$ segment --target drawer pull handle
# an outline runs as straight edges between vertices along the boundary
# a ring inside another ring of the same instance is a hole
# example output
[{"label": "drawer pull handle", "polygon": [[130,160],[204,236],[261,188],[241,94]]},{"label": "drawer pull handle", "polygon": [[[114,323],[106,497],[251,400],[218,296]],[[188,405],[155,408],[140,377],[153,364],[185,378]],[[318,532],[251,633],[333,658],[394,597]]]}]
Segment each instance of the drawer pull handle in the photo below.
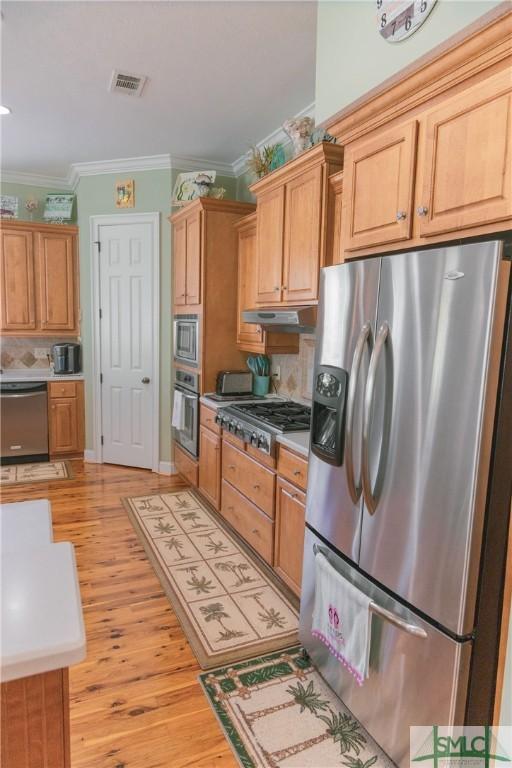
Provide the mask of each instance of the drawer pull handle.
[{"label": "drawer pull handle", "polygon": [[292,499],[294,499],[298,498],[298,494],[296,493],[292,493],[291,496]]},{"label": "drawer pull handle", "polygon": [[300,470],[294,470],[293,473],[294,476],[298,476],[302,475],[302,471]]},{"label": "drawer pull handle", "polygon": [[229,466],[228,464],[228,469],[233,470],[235,470],[235,465],[231,464]]},{"label": "drawer pull handle", "polygon": [[228,508],[227,509],[230,511],[234,511],[234,507],[231,505],[226,507]]},{"label": "drawer pull handle", "polygon": [[259,536],[260,534],[258,529],[254,529],[253,528],[252,533]]},{"label": "drawer pull handle", "polygon": [[260,489],[260,485],[258,484],[254,484],[253,487],[253,489],[258,490]]}]

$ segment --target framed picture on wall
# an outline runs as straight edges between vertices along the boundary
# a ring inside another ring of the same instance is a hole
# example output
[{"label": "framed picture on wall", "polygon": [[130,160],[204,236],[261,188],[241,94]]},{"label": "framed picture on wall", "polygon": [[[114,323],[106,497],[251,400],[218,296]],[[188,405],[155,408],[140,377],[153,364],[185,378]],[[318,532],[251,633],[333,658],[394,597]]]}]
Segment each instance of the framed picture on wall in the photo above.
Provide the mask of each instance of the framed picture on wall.
[{"label": "framed picture on wall", "polygon": [[3,218],[10,218],[14,219],[18,218],[19,198],[14,196],[2,195],[0,197],[0,216]]},{"label": "framed picture on wall", "polygon": [[46,220],[61,222],[71,220],[73,207],[74,198],[74,194],[50,194],[46,196],[45,207],[43,217]]},{"label": "framed picture on wall", "polygon": [[115,190],[115,203],[117,208],[133,208],[135,204],[134,193],[134,180],[130,180],[116,181]]}]

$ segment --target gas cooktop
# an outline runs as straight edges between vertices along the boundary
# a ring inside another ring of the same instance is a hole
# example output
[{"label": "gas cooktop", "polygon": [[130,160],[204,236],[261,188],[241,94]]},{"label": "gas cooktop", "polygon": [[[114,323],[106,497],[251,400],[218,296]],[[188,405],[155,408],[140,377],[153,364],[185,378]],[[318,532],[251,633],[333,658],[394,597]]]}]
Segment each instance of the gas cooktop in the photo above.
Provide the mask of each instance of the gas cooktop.
[{"label": "gas cooktop", "polygon": [[310,431],[311,408],[292,401],[265,401],[263,402],[238,404],[219,409],[217,413],[217,423],[245,442],[249,443],[263,452],[273,456],[276,435],[287,432]]}]

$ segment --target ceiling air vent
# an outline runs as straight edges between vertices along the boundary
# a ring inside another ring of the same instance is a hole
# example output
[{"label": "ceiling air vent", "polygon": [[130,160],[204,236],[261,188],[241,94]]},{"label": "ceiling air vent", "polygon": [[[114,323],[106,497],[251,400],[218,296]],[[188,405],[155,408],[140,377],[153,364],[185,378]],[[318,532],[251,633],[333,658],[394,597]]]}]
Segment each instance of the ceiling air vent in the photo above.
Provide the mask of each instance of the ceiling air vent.
[{"label": "ceiling air vent", "polygon": [[114,70],[112,76],[109,89],[112,92],[122,93],[133,96],[140,96],[141,94],[147,78],[143,76],[125,73],[118,70]]}]

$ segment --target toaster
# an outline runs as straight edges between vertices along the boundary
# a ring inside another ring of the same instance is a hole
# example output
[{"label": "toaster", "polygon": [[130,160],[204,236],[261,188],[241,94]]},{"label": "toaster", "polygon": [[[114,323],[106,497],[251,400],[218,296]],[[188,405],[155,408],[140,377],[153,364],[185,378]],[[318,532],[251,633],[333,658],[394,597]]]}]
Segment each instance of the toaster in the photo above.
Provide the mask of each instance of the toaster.
[{"label": "toaster", "polygon": [[221,371],[217,374],[216,387],[216,395],[236,395],[249,394],[252,392],[253,376],[251,372],[247,371]]}]

